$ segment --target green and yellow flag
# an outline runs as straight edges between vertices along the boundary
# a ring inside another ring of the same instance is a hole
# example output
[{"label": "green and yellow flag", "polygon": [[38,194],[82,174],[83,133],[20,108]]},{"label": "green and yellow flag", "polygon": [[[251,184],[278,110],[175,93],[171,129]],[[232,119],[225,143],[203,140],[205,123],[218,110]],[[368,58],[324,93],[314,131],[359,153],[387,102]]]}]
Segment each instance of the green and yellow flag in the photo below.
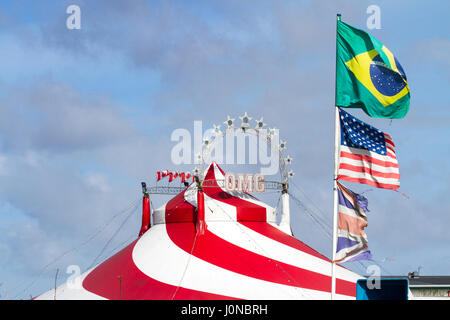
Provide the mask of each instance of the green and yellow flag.
[{"label": "green and yellow flag", "polygon": [[352,108],[362,108],[370,117],[387,118],[403,118],[409,110],[410,94],[405,73],[397,59],[384,45],[367,33],[342,22],[338,17],[337,26],[336,81],[336,106]]}]

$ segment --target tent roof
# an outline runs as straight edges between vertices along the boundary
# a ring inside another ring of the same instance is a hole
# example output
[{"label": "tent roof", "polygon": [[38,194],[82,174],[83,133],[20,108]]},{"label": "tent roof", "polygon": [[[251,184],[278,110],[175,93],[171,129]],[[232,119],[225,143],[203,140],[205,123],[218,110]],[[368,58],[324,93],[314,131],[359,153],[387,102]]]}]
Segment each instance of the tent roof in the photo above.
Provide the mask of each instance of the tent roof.
[{"label": "tent roof", "polygon": [[[196,190],[193,184],[154,212],[154,224],[149,230],[118,253],[79,277],[81,288],[75,289],[66,283],[57,289],[57,298],[80,299],[329,299],[331,287],[331,265],[330,260],[302,242],[280,230],[275,222],[275,209],[243,193],[229,193],[215,183],[210,187],[204,189],[206,232],[200,236],[196,231]],[[337,293],[340,298],[355,298],[355,282],[360,276],[337,265]],[[206,172],[205,178],[212,181],[223,178],[224,172],[213,162]],[[53,299],[54,294],[52,290],[37,298]]]}]

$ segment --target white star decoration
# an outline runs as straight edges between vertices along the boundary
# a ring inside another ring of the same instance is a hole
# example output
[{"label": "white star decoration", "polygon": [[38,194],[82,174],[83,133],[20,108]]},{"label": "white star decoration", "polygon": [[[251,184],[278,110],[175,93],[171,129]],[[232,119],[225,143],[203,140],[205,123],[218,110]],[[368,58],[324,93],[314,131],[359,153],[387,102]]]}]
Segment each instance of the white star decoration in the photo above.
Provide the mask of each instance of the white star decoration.
[{"label": "white star decoration", "polygon": [[288,155],[286,159],[285,157],[285,163],[287,164],[291,164],[293,159],[289,156]]},{"label": "white star decoration", "polygon": [[[287,149],[287,142],[284,140],[279,140],[279,129],[275,128],[263,128],[267,126],[263,118],[253,120],[257,123],[254,128],[250,128],[250,122],[253,118],[249,116],[246,111],[242,116],[239,117],[242,122],[240,126],[235,126],[235,119],[227,115],[227,120],[223,123],[226,125],[225,129],[221,130],[221,125],[212,124],[212,133],[202,139],[202,152],[195,154],[195,163],[198,164],[203,165],[206,158],[206,153],[213,146],[215,141],[229,131],[236,133],[236,131],[241,131],[244,133],[249,132],[258,136],[262,136],[271,144],[276,136],[276,141],[279,141],[279,150],[282,151]],[[285,166],[283,166],[283,171],[282,175],[285,180],[294,176],[294,173],[291,169],[288,173]],[[284,161],[284,165],[291,165],[293,158],[288,155],[285,159],[282,155],[279,161]],[[200,176],[200,169],[196,166],[193,170],[193,176]]]},{"label": "white star decoration", "polygon": [[262,116],[260,120],[255,120],[256,122],[257,123],[255,128],[257,129],[261,129],[266,125],[263,120],[263,118]]},{"label": "white star decoration", "polygon": [[286,148],[286,141],[281,140],[280,144],[279,148],[280,146],[280,150],[285,150]]},{"label": "white star decoration", "polygon": [[221,132],[220,127],[220,125],[213,125],[213,127],[214,133],[219,134]]},{"label": "white star decoration", "polygon": [[249,123],[252,118],[247,115],[247,112],[245,112],[245,113],[242,117],[238,117],[241,119],[242,123],[241,127],[249,127]]},{"label": "white star decoration", "polygon": [[234,120],[236,119],[229,117],[231,116],[227,116],[228,120],[227,118],[227,121],[223,122],[229,127],[227,128],[230,128],[234,127]]}]

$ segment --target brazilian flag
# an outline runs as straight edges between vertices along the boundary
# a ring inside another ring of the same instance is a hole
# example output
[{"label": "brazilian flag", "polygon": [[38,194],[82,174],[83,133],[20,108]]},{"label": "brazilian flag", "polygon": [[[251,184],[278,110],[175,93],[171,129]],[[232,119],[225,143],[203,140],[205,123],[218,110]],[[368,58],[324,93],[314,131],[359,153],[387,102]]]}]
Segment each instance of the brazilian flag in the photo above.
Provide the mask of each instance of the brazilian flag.
[{"label": "brazilian flag", "polygon": [[391,52],[384,45],[367,33],[342,22],[338,17],[337,26],[336,78],[336,106],[352,108],[362,108],[370,117],[387,118],[403,118],[409,110],[410,96],[406,75],[401,65]]}]

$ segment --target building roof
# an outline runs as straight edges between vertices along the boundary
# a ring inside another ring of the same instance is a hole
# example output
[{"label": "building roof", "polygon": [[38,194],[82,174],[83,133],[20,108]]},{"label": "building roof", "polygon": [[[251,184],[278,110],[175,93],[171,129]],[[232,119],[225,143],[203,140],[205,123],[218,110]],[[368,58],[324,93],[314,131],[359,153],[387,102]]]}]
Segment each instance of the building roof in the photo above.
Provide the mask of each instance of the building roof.
[{"label": "building roof", "polygon": [[408,279],[410,287],[419,286],[425,286],[436,287],[441,286],[450,287],[450,276],[428,276],[414,275],[411,275],[407,276],[383,276],[383,278],[395,278]]}]

